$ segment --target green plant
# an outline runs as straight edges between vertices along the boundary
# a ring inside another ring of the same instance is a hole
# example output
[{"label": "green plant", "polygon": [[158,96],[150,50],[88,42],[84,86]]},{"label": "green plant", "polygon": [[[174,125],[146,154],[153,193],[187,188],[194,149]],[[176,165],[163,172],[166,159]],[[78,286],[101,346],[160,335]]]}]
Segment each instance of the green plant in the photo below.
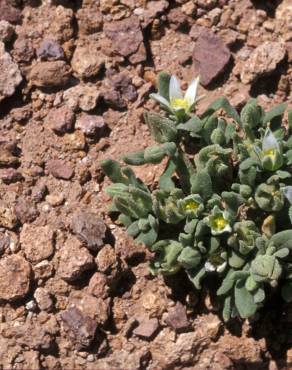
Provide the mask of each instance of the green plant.
[{"label": "green plant", "polygon": [[[161,104],[164,115],[145,111],[145,121],[158,145],[127,155],[122,160],[129,165],[142,165],[148,163],[159,163],[166,158],[164,171],[153,191],[137,178],[129,166],[122,167],[113,160],[104,160],[101,167],[113,183],[106,190],[113,200],[111,210],[120,214],[119,219],[136,241],[145,243],[155,255],[150,267],[152,273],[174,274],[181,269],[185,270],[196,289],[201,289],[203,279],[209,274],[217,275],[221,284],[216,294],[222,297],[224,320],[238,316],[245,318],[252,316],[263,305],[267,295],[277,288],[281,290],[283,298],[288,302],[292,300],[292,198],[292,179],[291,175],[292,159],[292,112],[288,112],[288,122],[282,123],[286,104],[280,104],[266,113],[254,98],[244,106],[239,114],[224,97],[213,102],[201,116],[191,113],[196,103],[197,79],[192,83],[185,96],[181,93],[177,79],[163,72],[159,76],[159,93],[151,96]],[[196,154],[189,154],[194,148]]]}]

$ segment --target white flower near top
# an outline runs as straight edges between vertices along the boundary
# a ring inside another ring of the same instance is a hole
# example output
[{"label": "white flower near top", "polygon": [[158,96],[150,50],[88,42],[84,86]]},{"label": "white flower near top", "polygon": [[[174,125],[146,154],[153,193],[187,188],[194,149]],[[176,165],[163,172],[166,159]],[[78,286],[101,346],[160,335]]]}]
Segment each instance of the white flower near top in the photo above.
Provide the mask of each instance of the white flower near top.
[{"label": "white flower near top", "polygon": [[199,76],[192,81],[184,95],[180,87],[180,83],[176,76],[172,75],[170,79],[169,86],[169,101],[158,93],[151,94],[150,96],[155,100],[161,104],[164,108],[174,114],[179,111],[183,110],[185,113],[189,113],[194,107],[194,106],[202,97],[197,98],[197,91],[199,83]]}]

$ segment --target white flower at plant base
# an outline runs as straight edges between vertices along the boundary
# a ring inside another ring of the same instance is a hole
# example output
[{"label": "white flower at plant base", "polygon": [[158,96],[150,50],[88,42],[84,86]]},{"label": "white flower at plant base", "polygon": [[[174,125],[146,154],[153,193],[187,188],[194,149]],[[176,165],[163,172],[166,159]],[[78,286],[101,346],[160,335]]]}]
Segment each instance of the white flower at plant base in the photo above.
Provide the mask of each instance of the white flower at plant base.
[{"label": "white flower at plant base", "polygon": [[176,76],[172,75],[170,79],[169,86],[169,101],[158,93],[152,94],[149,96],[158,102],[167,110],[174,114],[179,111],[183,110],[185,113],[189,113],[194,107],[195,103],[197,103],[202,97],[197,98],[197,91],[199,83],[199,77],[193,80],[189,86],[184,96],[180,87],[180,84]]},{"label": "white flower at plant base", "polygon": [[212,212],[209,216],[205,218],[205,222],[207,223],[211,230],[211,234],[214,235],[219,235],[223,233],[227,232],[231,233],[232,229],[229,223],[229,216],[227,212],[225,211],[221,211],[218,206],[215,206],[212,211]]},{"label": "white flower at plant base", "polygon": [[263,168],[270,171],[275,171],[279,169],[283,164],[283,157],[282,153],[281,148],[278,141],[269,128],[268,128],[265,133],[264,137],[262,141],[262,147],[261,151],[258,147],[254,148],[261,161]]},{"label": "white flower at plant base", "polygon": [[204,266],[206,271],[210,272],[214,272],[215,271],[219,272],[219,273],[224,271],[225,267],[227,266],[227,262],[225,261],[221,264],[217,266],[208,261],[206,261]]}]

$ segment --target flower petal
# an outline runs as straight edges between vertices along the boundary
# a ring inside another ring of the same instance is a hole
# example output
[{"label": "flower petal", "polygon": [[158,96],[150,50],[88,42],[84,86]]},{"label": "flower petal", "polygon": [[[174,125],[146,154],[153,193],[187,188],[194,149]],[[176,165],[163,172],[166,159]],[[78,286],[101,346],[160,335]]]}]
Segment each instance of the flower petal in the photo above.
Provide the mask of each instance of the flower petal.
[{"label": "flower petal", "polygon": [[161,104],[166,107],[171,111],[172,111],[172,107],[171,107],[169,102],[162,96],[156,93],[151,93],[153,94],[150,94],[151,99],[152,98]]},{"label": "flower petal", "polygon": [[278,151],[280,150],[278,141],[277,140],[270,129],[268,128],[265,133],[262,144],[262,150],[265,151],[271,149],[275,149]]},{"label": "flower petal", "polygon": [[288,200],[291,205],[292,203],[292,186],[287,186],[283,188],[283,192],[285,196]]},{"label": "flower petal", "polygon": [[180,84],[176,76],[172,75],[170,79],[169,88],[169,94],[170,102],[171,102],[175,99],[183,99],[183,95],[180,86]]},{"label": "flower petal", "polygon": [[186,99],[191,107],[195,102],[196,100],[197,91],[199,83],[200,78],[198,77],[192,81],[187,90],[185,94],[185,101]]}]

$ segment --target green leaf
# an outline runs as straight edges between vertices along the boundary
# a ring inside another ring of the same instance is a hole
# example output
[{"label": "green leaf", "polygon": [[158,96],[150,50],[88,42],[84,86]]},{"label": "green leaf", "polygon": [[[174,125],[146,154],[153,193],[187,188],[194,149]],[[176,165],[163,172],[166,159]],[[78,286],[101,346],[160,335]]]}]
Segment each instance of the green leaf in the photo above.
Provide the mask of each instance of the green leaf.
[{"label": "green leaf", "polygon": [[172,179],[171,178],[174,173],[176,169],[176,163],[172,160],[174,159],[169,159],[169,160],[163,174],[160,176],[159,183],[161,190],[170,191],[175,188],[175,185]]},{"label": "green leaf", "polygon": [[244,280],[240,280],[236,283],[234,292],[235,304],[241,318],[248,318],[254,315],[257,309],[257,306],[254,301],[252,294],[245,288],[245,284]]},{"label": "green leaf", "polygon": [[284,113],[286,109],[287,105],[285,102],[274,107],[268,112],[265,115],[263,119],[263,124],[265,125],[269,122],[273,120],[273,119],[277,117],[281,117]]},{"label": "green leaf", "polygon": [[187,123],[182,123],[177,126],[177,130],[178,129],[189,132],[192,137],[197,137],[201,136],[199,134],[203,127],[203,123],[198,116],[193,116],[193,117],[186,122]]},{"label": "green leaf", "polygon": [[101,161],[101,167],[105,173],[110,179],[112,182],[116,183],[122,183],[127,185],[129,184],[129,180],[123,176],[122,172],[121,171],[121,167],[118,162],[115,161],[110,159],[106,159],[106,160]]},{"label": "green leaf", "polygon": [[163,96],[168,102],[169,100],[169,84],[171,76],[169,74],[165,72],[161,72],[158,76],[158,89],[159,95]]},{"label": "green leaf", "polygon": [[205,112],[203,113],[202,118],[209,116],[215,112],[220,109],[223,109],[228,116],[234,119],[237,123],[241,124],[241,120],[239,115],[235,109],[231,106],[228,100],[224,97],[220,97],[212,103],[209,106]]},{"label": "green leaf", "polygon": [[222,316],[223,316],[223,320],[226,322],[230,320],[231,316],[231,310],[232,312],[231,303],[231,297],[226,297],[224,301],[223,311]]},{"label": "green leaf", "polygon": [[169,119],[154,112],[146,112],[145,111],[144,116],[145,121],[149,128],[151,134],[155,140],[159,143],[163,143],[176,141],[177,135],[177,130],[175,126],[175,123]]},{"label": "green leaf", "polygon": [[185,247],[180,254],[178,258],[178,261],[184,268],[189,269],[193,268],[200,264],[201,260],[201,254],[196,250],[190,247]]},{"label": "green leaf", "polygon": [[206,170],[203,170],[191,176],[190,183],[191,181],[191,192],[194,194],[199,194],[204,200],[211,198],[212,194],[213,194],[212,185],[212,181],[210,176]]},{"label": "green leaf", "polygon": [[123,161],[128,164],[131,165],[142,165],[146,163],[145,159],[144,158],[144,150],[140,151],[139,151],[131,153],[123,157]]}]

